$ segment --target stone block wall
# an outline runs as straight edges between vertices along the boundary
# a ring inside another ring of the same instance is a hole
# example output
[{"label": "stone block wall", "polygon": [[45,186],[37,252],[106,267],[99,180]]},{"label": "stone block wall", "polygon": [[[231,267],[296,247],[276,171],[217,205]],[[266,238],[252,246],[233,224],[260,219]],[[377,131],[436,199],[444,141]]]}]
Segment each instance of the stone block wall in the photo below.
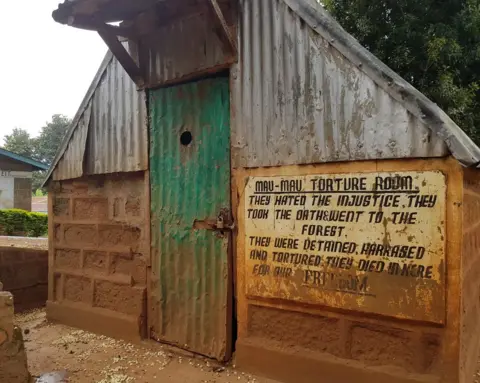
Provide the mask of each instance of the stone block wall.
[{"label": "stone block wall", "polygon": [[47,300],[48,284],[48,250],[33,248],[0,246],[0,280],[3,284],[5,289],[12,293],[15,299],[15,309],[17,312],[44,306]]},{"label": "stone block wall", "polygon": [[[437,375],[443,370],[442,361],[442,346],[444,346],[444,331],[438,329],[374,319],[330,312],[326,310],[309,313],[292,311],[293,307],[281,309],[267,306],[259,302],[259,305],[249,305],[247,327],[244,337],[237,345],[238,355],[237,364],[241,367],[251,368],[253,372],[261,371],[265,362],[263,354],[267,350],[272,356],[268,359],[278,359],[279,368],[274,377],[279,379],[283,376],[286,382],[306,382],[315,381],[318,371],[311,371],[307,366],[304,376],[298,376],[298,372],[292,372],[296,358],[306,358],[325,369],[325,382],[342,381],[369,382],[364,376],[358,376],[357,380],[352,379],[357,376],[356,369],[361,369],[368,373],[370,381],[383,381],[404,382],[408,381],[417,382],[429,381],[425,375]],[[329,373],[334,369],[329,364],[336,364],[343,372]],[[366,365],[370,370],[365,370]]]},{"label": "stone block wall", "polygon": [[461,351],[462,355],[461,360],[461,382],[472,382],[479,377],[475,376],[478,365],[478,358],[480,351],[480,239],[480,172],[475,170],[466,169],[464,175],[464,199],[463,236],[462,267],[463,280],[462,281],[462,302]]},{"label": "stone block wall", "polygon": [[146,327],[146,292],[147,266],[149,259],[149,247],[147,213],[149,207],[146,198],[144,172],[90,177],[76,180],[56,181],[50,185],[49,202],[50,269],[48,315],[53,320],[122,338],[138,338],[145,335]]},{"label": "stone block wall", "polygon": [[26,353],[24,347],[21,329],[14,326],[14,311],[13,296],[8,292],[2,291],[0,283],[0,382],[11,383],[26,383],[30,382],[30,376],[28,372]]}]

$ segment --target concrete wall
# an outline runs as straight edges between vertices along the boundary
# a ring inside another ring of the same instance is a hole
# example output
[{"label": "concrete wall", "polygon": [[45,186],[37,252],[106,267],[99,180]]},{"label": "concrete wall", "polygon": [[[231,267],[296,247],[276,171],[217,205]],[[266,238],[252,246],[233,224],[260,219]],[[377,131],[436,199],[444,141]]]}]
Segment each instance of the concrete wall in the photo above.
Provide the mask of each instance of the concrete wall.
[{"label": "concrete wall", "polygon": [[12,293],[15,299],[15,308],[16,312],[44,306],[47,300],[48,284],[48,250],[0,246],[0,281],[3,283],[4,289]]},{"label": "concrete wall", "polygon": [[32,183],[31,178],[17,177],[8,174],[9,171],[16,172],[30,172],[30,176],[33,169],[31,165],[21,163],[5,157],[0,157],[0,209],[5,209],[16,208],[31,211],[32,191]]},{"label": "concrete wall", "polygon": [[32,205],[32,178],[14,178],[14,194],[13,192],[14,200],[14,208],[29,211],[31,211]]},{"label": "concrete wall", "polygon": [[[305,166],[290,166],[278,168],[234,169],[234,188],[232,195],[235,206],[239,206],[236,219],[239,228],[236,251],[238,315],[237,365],[248,370],[287,382],[297,383],[317,381],[328,382],[436,382],[453,383],[459,381],[459,364],[460,348],[459,341],[461,228],[462,224],[462,170],[456,161],[450,159],[440,160],[373,161]],[[300,304],[288,299],[255,298],[246,295],[245,264],[245,244],[244,189],[247,178],[253,176],[294,175],[359,172],[409,171],[441,170],[446,176],[447,181],[446,264],[446,319],[444,325],[438,325],[322,306]]]},{"label": "concrete wall", "polygon": [[8,292],[2,290],[0,282],[0,372],[0,382],[17,383],[26,383],[30,382],[30,376],[28,372],[26,353],[24,347],[21,329],[14,326],[14,315],[13,296]]},{"label": "concrete wall", "polygon": [[99,176],[94,176],[78,180],[56,181],[50,185],[49,202],[49,298],[47,306],[47,315],[49,319],[59,321],[63,323],[112,336],[130,339],[137,339],[145,335],[146,325],[146,289],[147,267],[149,256],[148,222],[146,218],[149,206],[147,202],[144,172]]},{"label": "concrete wall", "polygon": [[464,173],[464,202],[463,228],[462,273],[463,277],[462,281],[461,340],[461,382],[474,382],[473,378],[478,366],[477,362],[480,349],[480,298],[480,187],[480,172],[470,169],[466,169]]}]

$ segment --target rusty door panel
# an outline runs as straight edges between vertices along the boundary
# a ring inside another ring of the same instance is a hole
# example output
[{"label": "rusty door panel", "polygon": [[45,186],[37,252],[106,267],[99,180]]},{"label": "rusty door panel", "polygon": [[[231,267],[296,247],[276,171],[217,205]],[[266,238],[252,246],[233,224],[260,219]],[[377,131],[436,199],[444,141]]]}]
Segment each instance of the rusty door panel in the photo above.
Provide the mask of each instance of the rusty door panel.
[{"label": "rusty door panel", "polygon": [[228,232],[216,230],[215,221],[220,213],[230,210],[230,165],[229,82],[225,76],[176,86],[150,92],[151,134],[150,166],[151,170],[151,193],[152,279],[150,307],[152,337],[219,360],[230,358],[231,319],[229,258],[228,254],[230,236]]}]

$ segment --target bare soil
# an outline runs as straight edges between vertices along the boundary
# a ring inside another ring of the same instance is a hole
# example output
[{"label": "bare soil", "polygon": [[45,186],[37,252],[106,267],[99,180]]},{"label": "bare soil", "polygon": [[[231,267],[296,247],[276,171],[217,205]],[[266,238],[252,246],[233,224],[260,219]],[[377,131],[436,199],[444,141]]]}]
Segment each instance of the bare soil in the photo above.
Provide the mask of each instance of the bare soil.
[{"label": "bare soil", "polygon": [[231,383],[235,382],[276,383],[276,382],[237,371],[234,366],[224,367],[212,361],[166,346],[151,342],[147,342],[136,345],[61,325],[47,322],[44,310],[38,310],[16,316],[16,323],[23,329],[30,373],[35,377],[52,372],[66,372],[66,382],[73,383],[143,383],[158,382],[181,383]]}]

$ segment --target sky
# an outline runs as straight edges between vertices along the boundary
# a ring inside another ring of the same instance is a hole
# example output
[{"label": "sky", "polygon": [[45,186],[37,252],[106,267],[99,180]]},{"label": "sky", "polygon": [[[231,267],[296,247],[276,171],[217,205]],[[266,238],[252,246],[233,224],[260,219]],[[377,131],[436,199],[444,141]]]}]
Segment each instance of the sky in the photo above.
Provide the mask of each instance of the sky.
[{"label": "sky", "polygon": [[59,24],[52,19],[51,14],[61,0],[24,0],[20,1],[5,1],[2,5],[2,21],[0,25],[0,33],[3,37],[1,45],[0,74],[2,78],[0,82],[0,146],[5,135],[11,133],[14,127],[26,129],[32,136],[36,136],[53,114],[63,114],[71,118],[74,116],[107,51],[106,46],[96,32],[77,29]]}]

